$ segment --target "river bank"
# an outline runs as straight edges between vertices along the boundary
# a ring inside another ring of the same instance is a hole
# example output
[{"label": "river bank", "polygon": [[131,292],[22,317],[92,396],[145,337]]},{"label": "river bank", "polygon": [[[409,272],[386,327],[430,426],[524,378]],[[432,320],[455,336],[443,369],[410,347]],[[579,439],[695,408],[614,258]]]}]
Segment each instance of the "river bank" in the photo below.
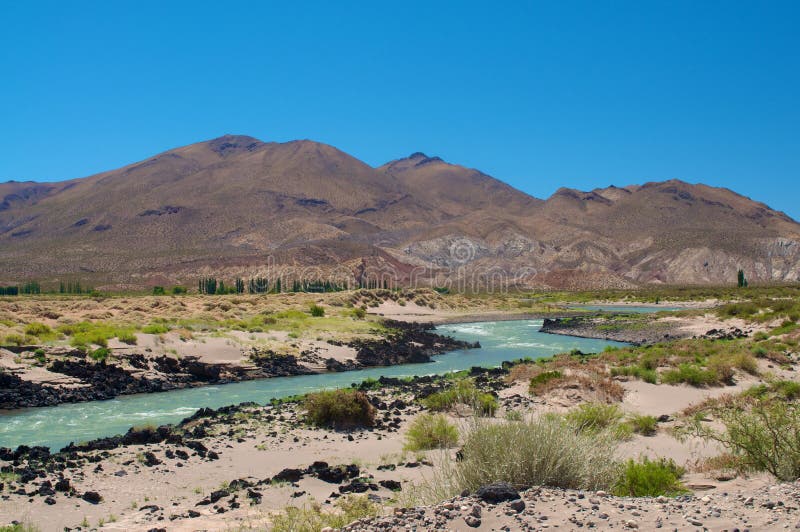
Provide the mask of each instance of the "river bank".
[{"label": "river bank", "polygon": [[104,352],[103,358],[98,359],[95,353],[77,349],[23,348],[12,350],[0,349],[0,367],[5,368],[0,374],[0,411],[108,399],[123,395],[164,392],[177,389],[269,378],[355,370],[370,367],[431,362],[431,357],[455,350],[479,347],[477,343],[464,342],[433,332],[433,324],[384,320],[384,338],[361,338],[348,341],[328,340],[328,346],[349,349],[353,357],[322,357],[319,349],[305,351],[298,356],[251,347],[242,360],[205,362],[201,356],[173,356],[145,351],[117,350]]},{"label": "river bank", "polygon": [[[698,526],[694,522],[731,526],[782,524],[792,516],[775,513],[765,506],[744,505],[744,500],[774,501],[775,488],[766,489],[770,481],[762,476],[723,476],[703,467],[691,468],[684,481],[697,493],[663,500],[620,498],[603,493],[541,489],[519,493],[524,505],[484,500],[474,494],[430,506],[406,505],[398,501],[412,498],[416,488],[435,477],[442,461],[455,451],[408,452],[404,448],[411,423],[428,409],[421,400],[453,385],[454,379],[444,376],[424,376],[413,378],[384,378],[359,384],[377,413],[373,426],[338,431],[309,425],[304,418],[303,403],[295,399],[263,405],[250,403],[198,411],[173,426],[136,428],[120,436],[71,445],[53,454],[43,448],[0,449],[0,471],[4,471],[0,520],[35,521],[44,531],[70,529],[137,530],[194,530],[265,529],[285,507],[319,504],[332,512],[337,501],[351,494],[367,497],[379,506],[410,508],[353,524],[352,530],[369,530],[387,525],[490,529],[547,523],[568,528],[589,523],[652,528],[658,523],[680,529]],[[526,375],[507,364],[499,369],[476,368],[466,373],[480,392],[493,395],[498,403],[496,421],[548,412],[565,412],[584,402],[609,401],[626,412],[651,415],[659,419],[655,434],[634,434],[620,446],[620,457],[669,457],[688,467],[718,454],[721,449],[693,438],[678,440],[672,435],[685,410],[708,399],[743,390],[760,380],[742,373],[734,386],[702,388],[650,384],[622,377],[601,386],[571,384],[583,378],[579,372],[545,393],[530,393]],[[446,412],[447,418],[466,432],[473,421],[468,407]],[[678,504],[701,511],[690,520],[674,514]],[[607,395],[616,385],[623,392],[619,395]],[[711,500],[718,515],[706,510]],[[582,363],[569,371],[584,372]],[[778,488],[794,494],[792,486]]]},{"label": "river bank", "polygon": [[541,329],[544,333],[596,339],[610,340],[638,345],[652,344],[690,338],[730,339],[750,336],[756,332],[764,330],[768,327],[745,323],[741,320],[722,320],[711,314],[688,316],[632,314],[612,314],[603,313],[569,317],[545,318]]}]

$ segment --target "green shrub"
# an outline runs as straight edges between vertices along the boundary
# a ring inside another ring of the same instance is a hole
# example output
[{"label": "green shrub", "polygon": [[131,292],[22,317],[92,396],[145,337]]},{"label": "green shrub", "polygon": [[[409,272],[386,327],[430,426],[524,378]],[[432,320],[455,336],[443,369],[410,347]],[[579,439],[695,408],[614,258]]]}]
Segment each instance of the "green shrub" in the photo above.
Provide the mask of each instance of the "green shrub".
[{"label": "green shrub", "polygon": [[34,351],[34,355],[33,356],[39,365],[43,365],[46,364],[46,355],[44,350],[40,348]]},{"label": "green shrub", "polygon": [[529,390],[530,394],[538,394],[547,383],[553,380],[561,378],[563,376],[562,372],[556,370],[554,371],[545,371],[535,376],[530,379]]},{"label": "green shrub", "polygon": [[434,393],[422,400],[423,405],[430,410],[437,411],[442,411],[449,410],[459,404],[467,405],[473,408],[478,415],[489,416],[493,416],[498,406],[497,400],[492,394],[480,392],[476,387],[473,380],[469,379],[460,379],[454,383],[451,387],[443,391]]},{"label": "green shrub", "polygon": [[187,288],[182,286],[174,286],[172,289],[172,294],[175,295],[179,295],[186,294],[187,292]]},{"label": "green shrub", "polygon": [[161,296],[166,294],[166,289],[162,286],[154,286],[153,289],[153,295],[157,296]]},{"label": "green shrub", "polygon": [[717,356],[709,358],[707,365],[707,371],[714,373],[716,377],[716,381],[730,385],[734,384],[734,379],[735,373],[733,364],[728,357]]},{"label": "green shrub", "polygon": [[445,416],[440,414],[435,415],[424,413],[415,419],[409,428],[406,437],[406,449],[412,451],[454,447],[458,440],[458,432],[457,428],[454,424],[449,422]]},{"label": "green shrub", "polygon": [[726,429],[721,432],[703,424],[699,417],[694,420],[694,434],[720,443],[739,459],[745,468],[756,471],[766,471],[783,481],[793,481],[800,477],[800,405],[780,399],[774,400],[765,399],[755,401],[750,403],[729,405],[711,410]]},{"label": "green shrub", "polygon": [[464,443],[461,450],[463,459],[444,470],[443,479],[450,493],[457,493],[465,489],[472,491],[483,485],[500,481],[508,482],[519,488],[542,485],[554,487],[576,489],[607,489],[617,477],[619,469],[614,459],[616,445],[614,437],[605,432],[590,433],[577,431],[573,424],[557,416],[542,416],[530,420],[508,423],[476,422],[464,436]]},{"label": "green shrub", "polygon": [[314,501],[303,507],[297,507],[289,506],[282,512],[272,518],[272,532],[320,532],[323,528],[340,529],[357,520],[378,515],[380,511],[380,506],[372,501],[366,496],[349,495],[338,500],[335,504],[338,511],[334,512],[324,511],[320,505]]},{"label": "green shrub", "polygon": [[311,305],[310,306],[310,313],[312,317],[324,317],[325,315],[325,309],[319,305],[313,304]]},{"label": "green shrub", "polygon": [[644,458],[640,463],[630,459],[625,465],[623,470],[612,491],[616,496],[646,497],[665,496],[675,496],[688,491],[679,480],[685,471],[670,460],[662,459],[654,461]]},{"label": "green shrub", "polygon": [[89,353],[89,357],[96,361],[101,362],[107,360],[111,352],[107,347],[101,347]]},{"label": "green shrub", "polygon": [[770,335],[774,336],[778,336],[782,335],[787,334],[796,330],[800,325],[790,320],[785,320],[781,325],[781,326],[770,331]]},{"label": "green shrub", "polygon": [[623,416],[622,412],[618,406],[599,403],[585,403],[570,411],[565,417],[577,427],[579,431],[586,431],[595,432],[613,428],[622,420]]},{"label": "green shrub", "polygon": [[364,392],[352,389],[340,389],[317,392],[307,395],[302,403],[306,413],[307,420],[314,425],[338,428],[344,428],[373,425],[375,417],[375,408],[371,405],[367,396]]},{"label": "green shrub", "polygon": [[631,426],[633,432],[646,436],[654,435],[657,431],[657,420],[654,416],[633,414],[628,421]]},{"label": "green shrub", "polygon": [[779,380],[771,383],[771,387],[775,392],[776,394],[785,399],[790,400],[797,399],[800,395],[800,383],[795,381]]},{"label": "green shrub", "polygon": [[358,307],[354,308],[352,312],[354,317],[357,319],[364,319],[366,316],[366,310],[362,308]]},{"label": "green shrub", "polygon": [[18,334],[9,334],[3,338],[2,345],[12,345],[19,346],[24,345],[25,341],[23,336]]},{"label": "green shrub", "polygon": [[142,332],[146,334],[152,334],[156,335],[168,333],[170,329],[166,324],[160,323],[152,323],[142,328]]},{"label": "green shrub", "polygon": [[717,384],[719,381],[717,371],[705,370],[694,364],[685,363],[679,365],[678,368],[666,371],[661,376],[662,383],[673,384],[686,383],[697,387]]},{"label": "green shrub", "polygon": [[655,369],[649,369],[645,367],[637,365],[631,366],[612,367],[610,371],[612,377],[617,376],[631,376],[651,384],[656,384],[658,380],[658,375]]},{"label": "green shrub", "polygon": [[130,345],[137,345],[137,338],[135,332],[131,330],[122,330],[117,333],[117,337],[120,342]]},{"label": "green shrub", "polygon": [[15,524],[0,526],[0,532],[39,532],[40,528],[34,525],[30,524]]},{"label": "green shrub", "polygon": [[24,333],[26,335],[37,337],[44,339],[48,337],[53,336],[53,332],[51,328],[45,324],[37,322],[32,322],[25,326]]}]

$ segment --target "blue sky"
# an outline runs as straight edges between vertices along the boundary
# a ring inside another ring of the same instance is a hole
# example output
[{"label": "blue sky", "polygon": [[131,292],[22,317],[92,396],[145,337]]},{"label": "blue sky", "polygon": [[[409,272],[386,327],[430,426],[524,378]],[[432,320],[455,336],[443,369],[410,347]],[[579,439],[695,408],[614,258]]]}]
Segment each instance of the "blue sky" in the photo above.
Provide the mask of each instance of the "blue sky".
[{"label": "blue sky", "polygon": [[0,10],[0,180],[64,180],[118,167],[170,148],[230,133],[248,134],[269,142],[308,138],[332,144],[374,166],[418,150],[482,170],[536,196],[545,198],[562,185],[582,189],[674,178],[728,187],[800,218],[798,200],[800,169],[800,37],[800,2],[745,2],[727,1],[375,2],[364,2],[162,2],[1,2]]}]

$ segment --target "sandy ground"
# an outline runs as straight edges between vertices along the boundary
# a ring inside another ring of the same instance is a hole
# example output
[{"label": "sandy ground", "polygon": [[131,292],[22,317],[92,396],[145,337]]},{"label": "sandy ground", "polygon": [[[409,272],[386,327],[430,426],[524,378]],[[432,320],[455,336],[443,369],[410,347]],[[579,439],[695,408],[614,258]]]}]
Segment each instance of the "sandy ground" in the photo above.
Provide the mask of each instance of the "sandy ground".
[{"label": "sandy ground", "polygon": [[[98,462],[67,473],[77,492],[96,491],[104,498],[98,505],[59,493],[54,496],[55,504],[45,504],[43,496],[20,496],[4,491],[0,500],[0,523],[18,520],[36,523],[44,531],[58,531],[84,523],[107,530],[228,530],[244,527],[264,528],[270,514],[288,505],[331,502],[338,486],[308,475],[294,484],[271,484],[268,479],[286,468],[306,468],[320,459],[332,465],[358,464],[362,475],[377,483],[388,480],[399,481],[404,489],[399,495],[382,486],[373,492],[388,509],[402,506],[402,493],[433,475],[433,466],[421,463],[422,458],[435,465],[437,453],[427,453],[427,457],[403,452],[404,434],[419,409],[415,406],[392,415],[400,430],[386,429],[347,433],[312,429],[298,423],[297,410],[287,406],[277,421],[253,425],[246,430],[221,428],[221,434],[202,438],[203,443],[220,457],[213,461],[194,454],[184,461],[166,456],[182,447],[171,444],[127,447],[112,450]],[[773,499],[799,506],[798,490],[778,485],[765,476],[719,480],[707,473],[690,472],[684,480],[696,490],[697,498],[686,502],[619,499],[600,494],[544,490],[523,496],[527,508],[520,513],[503,505],[483,505],[478,530],[576,528],[578,517],[583,526],[591,520],[598,528],[656,528],[657,523],[672,529],[733,528],[765,530],[795,526],[789,510],[775,516],[774,509],[759,505]],[[648,384],[636,380],[621,383],[626,392],[620,406],[627,412],[676,418],[682,410],[709,398],[740,391],[757,382],[755,377],[739,375],[736,386],[705,388]],[[205,360],[220,362],[242,360],[244,342],[291,340],[274,333],[258,333],[184,340],[172,333],[163,336],[140,335],[138,349],[145,347],[202,355]],[[620,445],[620,457],[668,457],[689,468],[720,452],[719,448],[694,439],[678,440],[671,435],[669,422],[665,422],[654,436],[636,436]],[[515,383],[500,391],[502,407],[497,416],[499,422],[509,409],[525,415],[537,415],[549,411],[565,411],[583,391],[574,389],[571,396],[536,398],[529,396],[526,383]],[[371,311],[387,317],[417,321],[453,321],[469,315],[415,305],[385,302]],[[238,479],[267,482],[257,487],[263,495],[259,503],[250,505],[243,491],[212,504],[197,504],[228,482]],[[456,502],[444,526],[457,530],[471,529],[464,519],[478,502],[466,499]],[[318,340],[308,340],[305,346],[342,360],[354,353]],[[0,366],[16,370],[13,353],[0,351]],[[425,530],[425,520],[415,521],[406,516],[395,525],[399,531],[411,522]],[[151,451],[161,464],[146,466],[141,457]],[[40,379],[52,378],[45,369],[37,368],[30,373]],[[710,319],[696,325],[703,333],[714,326]],[[793,378],[795,374],[764,366],[768,371]],[[512,319],[518,315],[498,312],[497,319]],[[744,504],[748,497],[755,497],[759,504]],[[432,518],[434,508],[421,511]],[[452,418],[462,424],[466,418]]]},{"label": "sandy ground", "polygon": [[[377,430],[348,433],[310,429],[297,422],[297,411],[292,407],[284,407],[283,421],[264,425],[255,424],[247,431],[226,432],[202,439],[206,446],[220,455],[218,460],[207,460],[195,455],[184,461],[168,459],[165,453],[181,448],[170,444],[126,447],[114,450],[97,465],[88,463],[78,474],[67,474],[79,493],[96,490],[105,499],[99,504],[90,504],[76,497],[55,496],[56,504],[47,506],[39,496],[21,498],[12,496],[0,504],[0,522],[21,519],[38,523],[45,532],[74,527],[86,519],[93,527],[102,521],[104,530],[146,530],[162,527],[172,530],[228,530],[240,526],[263,527],[272,513],[288,505],[303,505],[311,501],[330,502],[338,487],[309,476],[292,485],[264,485],[257,488],[263,495],[261,502],[251,506],[242,492],[238,494],[239,508],[229,508],[230,496],[213,505],[197,505],[201,500],[228,482],[238,479],[267,480],[285,468],[306,468],[318,459],[333,465],[358,463],[362,476],[372,476],[372,482],[395,480],[407,488],[432,477],[432,466],[405,467],[406,462],[418,463],[420,457],[403,452],[404,434],[418,407],[399,413],[400,431]],[[685,408],[709,398],[743,389],[756,381],[741,378],[735,387],[701,389],[684,386],[652,385],[636,381],[623,382],[626,393],[621,405],[626,412],[676,416]],[[619,447],[620,458],[647,456],[672,458],[681,465],[692,467],[704,458],[718,454],[720,449],[696,440],[680,441],[671,436],[668,422],[652,437],[636,436]],[[500,391],[502,408],[496,417],[499,423],[509,408],[530,416],[553,410],[563,411],[558,399],[529,397],[526,384],[515,383]],[[700,495],[723,498],[730,492],[752,493],[769,483],[763,476],[722,482],[702,473],[690,473],[685,479]],[[536,516],[548,515],[548,525],[571,529],[570,523],[556,515],[558,508],[570,507],[562,498],[551,497],[536,502]],[[480,528],[489,530],[506,522],[507,515],[502,512],[497,516],[486,514]],[[397,494],[381,487],[375,494],[389,507],[400,505]],[[141,463],[142,454],[149,451],[164,463],[150,467]],[[645,508],[635,518],[651,517],[658,512],[638,500]],[[615,510],[613,500],[609,498],[606,511],[611,517],[626,514]],[[464,522],[453,522],[454,530],[468,529]],[[388,472],[377,468],[392,463],[396,468]],[[455,421],[464,425],[468,418],[455,417]],[[432,451],[427,457],[434,463],[437,455]]]}]

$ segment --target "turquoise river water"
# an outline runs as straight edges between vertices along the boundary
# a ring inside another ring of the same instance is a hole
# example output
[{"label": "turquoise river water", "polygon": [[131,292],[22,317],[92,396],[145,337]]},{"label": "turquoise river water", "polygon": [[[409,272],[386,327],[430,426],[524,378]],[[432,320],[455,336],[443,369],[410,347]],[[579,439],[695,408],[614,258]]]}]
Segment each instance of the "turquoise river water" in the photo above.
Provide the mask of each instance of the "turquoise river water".
[{"label": "turquoise river water", "polygon": [[602,351],[608,345],[622,346],[618,342],[553,335],[539,332],[542,320],[520,320],[444,325],[437,328],[438,332],[463,340],[480,342],[482,348],[456,351],[438,356],[430,363],[374,368],[349,372],[275,378],[156,393],[124,396],[112,400],[70,404],[0,413],[0,447],[15,447],[22,444],[48,446],[55,450],[68,444],[123,433],[131,426],[145,424],[159,425],[178,422],[202,407],[214,408],[249,401],[266,404],[272,398],[281,398],[327,388],[345,387],[368,378],[417,376],[439,374],[468,369],[474,366],[497,367],[503,362],[525,357],[540,358],[576,349],[586,353]]}]

